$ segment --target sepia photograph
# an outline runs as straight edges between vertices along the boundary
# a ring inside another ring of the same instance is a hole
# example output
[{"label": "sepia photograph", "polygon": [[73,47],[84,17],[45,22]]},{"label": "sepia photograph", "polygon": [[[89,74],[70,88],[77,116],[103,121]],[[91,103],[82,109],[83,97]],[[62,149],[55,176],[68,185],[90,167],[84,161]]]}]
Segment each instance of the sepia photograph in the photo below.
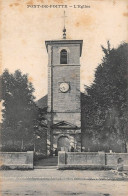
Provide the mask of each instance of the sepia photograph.
[{"label": "sepia photograph", "polygon": [[13,0],[0,0],[0,196],[71,196],[75,195],[82,196],[128,196],[128,0]]}]

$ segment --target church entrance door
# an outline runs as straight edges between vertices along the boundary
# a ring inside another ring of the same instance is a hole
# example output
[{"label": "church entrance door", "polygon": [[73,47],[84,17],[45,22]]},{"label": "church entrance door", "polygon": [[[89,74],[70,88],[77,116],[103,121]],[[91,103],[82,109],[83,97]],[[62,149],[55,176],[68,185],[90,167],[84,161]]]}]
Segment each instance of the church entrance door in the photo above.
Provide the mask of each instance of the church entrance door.
[{"label": "church entrance door", "polygon": [[66,152],[70,151],[71,146],[70,148],[70,142],[68,137],[66,136],[62,136],[60,137],[59,138],[57,143],[57,147],[58,151],[66,151]]}]

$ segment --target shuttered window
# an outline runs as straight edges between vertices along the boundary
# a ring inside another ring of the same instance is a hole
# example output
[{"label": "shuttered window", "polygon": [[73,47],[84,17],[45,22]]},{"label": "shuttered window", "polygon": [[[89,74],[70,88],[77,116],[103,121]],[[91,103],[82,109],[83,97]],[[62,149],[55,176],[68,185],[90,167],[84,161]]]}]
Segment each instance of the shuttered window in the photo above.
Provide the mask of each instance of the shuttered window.
[{"label": "shuttered window", "polygon": [[67,64],[67,52],[64,48],[62,51],[61,49],[60,56],[60,64]]}]

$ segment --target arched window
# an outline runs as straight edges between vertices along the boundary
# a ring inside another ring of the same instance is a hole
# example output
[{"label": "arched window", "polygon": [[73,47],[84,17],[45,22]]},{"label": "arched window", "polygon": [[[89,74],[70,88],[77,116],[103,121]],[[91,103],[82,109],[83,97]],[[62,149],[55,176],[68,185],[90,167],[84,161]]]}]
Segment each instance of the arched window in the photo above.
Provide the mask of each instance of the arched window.
[{"label": "arched window", "polygon": [[60,53],[60,64],[67,64],[67,51],[64,49],[62,49]]}]

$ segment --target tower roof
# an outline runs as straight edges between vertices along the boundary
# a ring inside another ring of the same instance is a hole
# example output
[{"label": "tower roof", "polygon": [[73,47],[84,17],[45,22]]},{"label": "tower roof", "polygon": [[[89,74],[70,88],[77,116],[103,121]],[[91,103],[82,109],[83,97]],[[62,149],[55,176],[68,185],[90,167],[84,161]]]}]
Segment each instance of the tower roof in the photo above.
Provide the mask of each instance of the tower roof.
[{"label": "tower roof", "polygon": [[48,45],[52,45],[51,46],[55,45],[59,45],[64,44],[62,45],[73,44],[80,44],[80,55],[81,57],[82,50],[83,40],[70,40],[65,39],[61,40],[49,40],[45,41],[45,43],[47,51],[48,53]]}]

